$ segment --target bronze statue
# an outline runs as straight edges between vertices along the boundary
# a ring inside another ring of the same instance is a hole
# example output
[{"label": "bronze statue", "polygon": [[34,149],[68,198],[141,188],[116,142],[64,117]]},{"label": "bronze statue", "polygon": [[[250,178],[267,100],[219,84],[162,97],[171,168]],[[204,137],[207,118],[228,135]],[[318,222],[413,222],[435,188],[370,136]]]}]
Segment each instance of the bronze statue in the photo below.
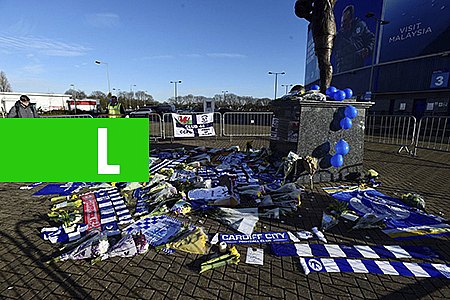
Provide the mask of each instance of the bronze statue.
[{"label": "bronze statue", "polygon": [[310,22],[315,46],[315,53],[318,59],[318,63],[320,72],[320,89],[322,93],[325,93],[327,88],[330,86],[332,78],[332,66],[330,62],[334,39],[336,35],[336,27],[333,9],[336,2],[336,0],[297,0],[295,4],[295,13],[297,17],[305,19]]}]

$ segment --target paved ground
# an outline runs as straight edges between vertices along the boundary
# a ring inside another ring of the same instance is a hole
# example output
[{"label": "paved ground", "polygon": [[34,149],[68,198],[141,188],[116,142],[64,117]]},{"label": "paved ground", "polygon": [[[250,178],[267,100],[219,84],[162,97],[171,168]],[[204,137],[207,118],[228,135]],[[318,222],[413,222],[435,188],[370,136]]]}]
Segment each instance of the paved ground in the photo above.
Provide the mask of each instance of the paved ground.
[{"label": "paved ground", "polygon": [[[180,252],[170,255],[152,251],[132,259],[111,259],[93,266],[85,262],[69,262],[47,265],[43,263],[57,248],[39,238],[37,230],[48,225],[45,215],[49,206],[49,201],[42,197],[31,197],[32,191],[18,191],[19,184],[0,184],[0,272],[0,298],[41,299],[58,299],[71,298],[104,299],[114,298],[127,299],[216,299],[296,299],[300,298],[323,299],[349,299],[358,298],[377,299],[450,299],[450,280],[413,278],[397,276],[340,273],[330,274],[325,273],[304,275],[296,258],[271,256],[266,249],[263,266],[253,266],[242,263],[237,266],[228,266],[198,275],[196,269],[200,257]],[[374,168],[382,175],[384,183],[381,191],[394,196],[406,191],[413,191],[425,195],[429,212],[450,217],[450,183],[450,154],[421,150],[417,158],[395,155],[396,147],[366,143],[365,168]],[[304,199],[298,216],[280,221],[259,221],[257,230],[272,231],[308,229],[319,224],[323,208],[328,205],[330,198],[322,192],[321,188],[332,184],[316,185],[313,195]],[[349,224],[341,223],[326,234],[329,242],[357,244],[398,244],[378,230],[348,232]],[[424,239],[399,244],[432,245],[450,262],[450,238]],[[208,232],[230,232],[227,228],[208,218],[191,219],[195,224],[203,226]],[[211,140],[204,145],[220,147],[235,144],[245,145],[245,141]],[[160,143],[151,147],[174,147],[180,144]],[[254,146],[267,145],[267,141],[255,141]],[[244,247],[238,247],[243,256],[246,252]],[[182,145],[189,145],[188,141],[182,141]]]}]

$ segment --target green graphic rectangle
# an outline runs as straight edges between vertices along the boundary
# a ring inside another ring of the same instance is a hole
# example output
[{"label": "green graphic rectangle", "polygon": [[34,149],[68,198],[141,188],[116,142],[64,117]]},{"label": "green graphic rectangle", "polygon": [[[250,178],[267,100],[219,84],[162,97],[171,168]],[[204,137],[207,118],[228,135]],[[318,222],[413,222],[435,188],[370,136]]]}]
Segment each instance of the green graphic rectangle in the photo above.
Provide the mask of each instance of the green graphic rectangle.
[{"label": "green graphic rectangle", "polygon": [[[58,118],[20,119],[6,119],[0,118],[0,182],[135,182],[143,182],[148,181],[149,135],[149,125],[147,119],[80,119]],[[104,164],[117,166],[121,169],[117,175],[117,167],[111,168]],[[104,163],[99,165],[99,156],[105,158]],[[108,169],[115,169],[115,173],[103,173]],[[99,144],[103,137],[107,137],[107,142]],[[100,154],[99,149],[105,150]]]}]

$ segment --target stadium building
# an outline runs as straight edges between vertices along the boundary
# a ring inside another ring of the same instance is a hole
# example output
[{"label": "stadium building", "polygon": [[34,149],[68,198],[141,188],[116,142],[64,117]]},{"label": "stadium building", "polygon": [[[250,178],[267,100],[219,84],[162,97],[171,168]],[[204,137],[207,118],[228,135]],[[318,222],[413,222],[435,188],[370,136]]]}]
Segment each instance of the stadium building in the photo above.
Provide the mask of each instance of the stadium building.
[{"label": "stadium building", "polygon": [[[449,86],[450,62],[450,2],[446,0],[339,0],[334,7],[337,30],[332,56],[333,74],[332,85],[340,89],[350,87],[359,100],[370,100],[375,102],[369,113],[413,115],[417,117],[450,115],[450,90]],[[319,72],[311,31],[309,31],[307,44],[305,82],[307,87],[319,83]]]}]

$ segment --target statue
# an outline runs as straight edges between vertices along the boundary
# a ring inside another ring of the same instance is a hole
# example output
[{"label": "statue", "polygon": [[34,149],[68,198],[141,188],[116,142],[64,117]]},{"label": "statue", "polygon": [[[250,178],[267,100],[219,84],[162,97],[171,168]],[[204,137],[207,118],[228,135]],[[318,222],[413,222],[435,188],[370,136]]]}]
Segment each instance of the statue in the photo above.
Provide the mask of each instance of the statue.
[{"label": "statue", "polygon": [[330,62],[334,39],[336,35],[336,27],[333,9],[336,2],[336,0],[297,0],[295,4],[295,13],[297,17],[305,19],[311,23],[313,38],[315,46],[315,53],[318,59],[318,63],[320,72],[320,91],[325,94],[327,88],[330,86],[332,78],[332,66]]}]

